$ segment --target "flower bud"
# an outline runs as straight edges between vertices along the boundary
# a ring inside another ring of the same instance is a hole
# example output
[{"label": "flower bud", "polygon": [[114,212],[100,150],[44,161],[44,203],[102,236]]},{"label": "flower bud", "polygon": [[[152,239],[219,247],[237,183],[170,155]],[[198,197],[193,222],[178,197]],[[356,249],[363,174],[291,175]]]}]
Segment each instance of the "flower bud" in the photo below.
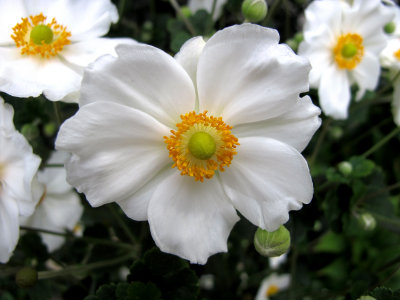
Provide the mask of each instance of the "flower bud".
[{"label": "flower bud", "polygon": [[352,164],[351,163],[346,161],[342,161],[342,162],[338,164],[338,168],[341,173],[345,176],[347,176],[351,174],[353,170]]},{"label": "flower bud", "polygon": [[377,299],[371,296],[361,296],[361,297],[356,300],[375,300]]},{"label": "flower bud", "polygon": [[342,128],[338,126],[335,126],[331,128],[329,132],[332,138],[336,139],[336,140],[340,139],[343,135],[343,130]]},{"label": "flower bud", "polygon": [[268,8],[267,4],[265,0],[244,0],[242,4],[242,13],[245,18],[246,21],[251,22],[258,22],[264,19],[267,13]]},{"label": "flower bud", "polygon": [[257,230],[254,237],[254,242],[255,248],[260,254],[264,256],[271,257],[279,256],[287,252],[290,246],[290,234],[288,230],[282,225],[277,230],[273,232],[269,232],[259,228]]},{"label": "flower bud", "polygon": [[48,122],[50,123],[46,123],[43,127],[43,132],[46,137],[51,137],[56,133],[57,129],[58,129],[56,124],[53,122]]},{"label": "flower bud", "polygon": [[38,274],[36,270],[30,267],[24,267],[18,271],[15,279],[18,286],[22,288],[28,288],[33,287],[36,283],[38,279]]},{"label": "flower bud", "polygon": [[21,132],[25,137],[26,139],[30,141],[38,137],[39,135],[39,130],[36,125],[30,124],[26,124],[21,127]]},{"label": "flower bud", "polygon": [[396,24],[394,22],[391,22],[387,23],[384,27],[384,29],[385,33],[390,34],[392,34],[396,29]]},{"label": "flower bud", "polygon": [[358,220],[363,228],[363,229],[367,231],[371,231],[375,229],[376,225],[376,221],[372,214],[367,212],[361,214]]}]

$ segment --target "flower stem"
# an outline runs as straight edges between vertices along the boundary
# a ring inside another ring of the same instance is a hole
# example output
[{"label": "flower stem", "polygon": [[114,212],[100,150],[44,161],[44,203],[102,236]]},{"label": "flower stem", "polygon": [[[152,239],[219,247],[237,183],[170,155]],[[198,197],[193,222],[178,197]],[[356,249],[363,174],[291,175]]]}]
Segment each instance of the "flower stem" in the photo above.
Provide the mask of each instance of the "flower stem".
[{"label": "flower stem", "polygon": [[61,270],[51,271],[42,271],[38,272],[38,279],[47,279],[64,276],[82,274],[80,273],[85,273],[92,270],[101,268],[110,267],[118,264],[130,259],[136,258],[135,254],[130,253],[123,256],[119,257],[113,259],[100,261],[85,265],[75,265],[69,266]]},{"label": "flower stem", "polygon": [[386,136],[373,146],[367,151],[361,155],[364,159],[373,153],[385,144],[392,138],[397,135],[400,131],[400,127],[397,127],[394,129]]},{"label": "flower stem", "polygon": [[176,0],[169,0],[169,1],[171,5],[175,10],[177,14],[181,17],[187,28],[192,35],[192,36],[196,36],[197,35],[196,31],[192,25],[187,17],[183,14],[179,5]]},{"label": "flower stem", "polygon": [[137,241],[137,240],[133,234],[132,234],[130,229],[121,217],[121,216],[114,206],[110,205],[108,206],[111,212],[114,216],[119,225],[122,229],[131,242],[137,245],[139,245],[139,243]]},{"label": "flower stem", "polygon": [[60,126],[62,124],[60,111],[59,104],[58,102],[53,102],[53,106],[56,120],[58,126]]}]

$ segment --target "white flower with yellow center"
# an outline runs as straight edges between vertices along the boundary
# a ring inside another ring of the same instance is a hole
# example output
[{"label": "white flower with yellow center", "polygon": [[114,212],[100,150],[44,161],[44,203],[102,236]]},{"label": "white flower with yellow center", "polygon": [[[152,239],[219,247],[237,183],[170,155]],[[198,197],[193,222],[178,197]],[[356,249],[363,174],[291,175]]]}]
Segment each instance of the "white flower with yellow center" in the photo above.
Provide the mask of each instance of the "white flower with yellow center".
[{"label": "white flower with yellow center", "polygon": [[359,89],[355,100],[360,100],[367,89],[372,90],[376,88],[380,73],[379,54],[386,44],[386,37],[383,31],[384,26],[392,20],[393,12],[382,4],[380,0],[355,0],[350,4],[344,1],[326,0],[324,1],[313,1],[305,11],[304,40],[299,47],[299,55],[309,58],[312,66],[310,74],[310,86],[318,89],[319,100],[322,109],[325,114],[336,119],[347,119],[351,96],[350,86],[357,83]]},{"label": "white flower with yellow center", "polygon": [[294,54],[287,45],[278,44],[279,38],[277,31],[252,24],[245,24],[226,28],[218,32],[205,43],[201,37],[191,39],[182,48],[175,59],[159,49],[146,45],[119,45],[116,50],[119,57],[105,56],[96,61],[85,73],[82,86],[79,112],[61,126],[56,143],[56,148],[73,153],[66,165],[68,182],[85,195],[93,207],[116,201],[128,216],[135,220],[148,220],[152,236],[161,250],[178,255],[195,263],[204,263],[211,254],[227,250],[227,238],[233,226],[238,220],[235,208],[257,226],[273,231],[289,219],[288,211],[300,209],[303,203],[311,202],[313,187],[307,164],[301,153],[320,124],[319,109],[313,105],[309,97],[300,98],[298,94],[308,90],[308,73],[310,68],[307,60]]},{"label": "white flower with yellow center", "polygon": [[100,37],[107,33],[111,24],[117,22],[118,18],[116,7],[108,0],[98,0],[94,1],[86,0],[75,1],[71,0],[44,0],[40,1],[6,0],[0,0],[0,90],[16,97],[36,97],[43,93],[48,99],[53,100],[77,101],[79,90],[84,68],[100,56],[106,54],[115,54],[114,47],[120,43],[133,43],[131,39],[109,39]]},{"label": "white flower with yellow center", "polygon": [[[73,232],[81,217],[83,212],[83,207],[77,194],[73,189],[66,181],[66,172],[64,167],[48,167],[38,172],[37,177],[39,184],[43,185],[44,189],[39,202],[35,210],[34,214],[29,217],[21,217],[21,224],[34,228],[48,230],[58,232],[63,232],[67,230]],[[41,233],[42,240],[50,252],[59,248],[64,242],[65,238],[50,234]],[[64,164],[68,156],[65,152],[58,151],[53,153],[47,163],[50,164]]]},{"label": "white flower with yellow center", "polygon": [[19,216],[28,216],[32,214],[38,199],[32,197],[32,192],[31,187],[33,178],[40,164],[40,158],[32,153],[32,149],[26,140],[20,133],[16,131],[12,122],[13,116],[13,110],[11,106],[4,103],[2,98],[0,98],[0,238],[0,263],[6,263],[10,258],[19,238]]},{"label": "white flower with yellow center", "polygon": [[290,275],[288,274],[284,274],[278,275],[274,273],[264,279],[262,282],[255,298],[255,300],[269,300],[271,296],[275,295],[281,291],[286,289],[289,287],[290,283]]}]

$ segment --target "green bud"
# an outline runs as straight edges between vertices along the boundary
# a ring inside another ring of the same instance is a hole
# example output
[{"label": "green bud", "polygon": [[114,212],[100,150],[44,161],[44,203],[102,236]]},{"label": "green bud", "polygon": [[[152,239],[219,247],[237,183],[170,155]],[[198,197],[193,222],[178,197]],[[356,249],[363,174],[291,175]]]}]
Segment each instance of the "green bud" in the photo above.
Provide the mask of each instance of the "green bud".
[{"label": "green bud", "polygon": [[45,124],[43,128],[43,132],[46,137],[51,137],[55,134],[57,130],[57,126],[54,122],[50,122],[50,123]]},{"label": "green bud", "polygon": [[295,34],[294,39],[298,44],[302,42],[304,40],[304,36],[302,32],[299,32]]},{"label": "green bud", "polygon": [[183,6],[182,5],[181,10],[182,15],[186,17],[186,18],[190,18],[188,17],[192,16],[192,12],[188,6]]},{"label": "green bud", "polygon": [[36,125],[30,124],[25,124],[21,129],[21,133],[25,136],[27,140],[32,140],[38,137],[39,135],[39,130]]},{"label": "green bud", "polygon": [[387,23],[384,27],[384,29],[385,33],[390,34],[392,34],[396,29],[396,24],[394,22],[391,22]]},{"label": "green bud", "polygon": [[30,267],[24,267],[18,271],[15,278],[16,282],[18,286],[24,288],[28,288],[33,287],[36,283],[38,279],[38,274],[36,270]]},{"label": "green bud", "polygon": [[287,252],[290,246],[290,234],[288,230],[282,225],[277,230],[273,232],[269,232],[259,228],[257,230],[254,237],[254,244],[255,248],[260,254],[264,256],[271,257],[279,256]]},{"label": "green bud", "polygon": [[242,9],[242,13],[246,20],[250,22],[259,22],[264,19],[267,13],[268,8],[267,4],[265,0],[246,0],[244,1],[243,1],[241,9]]},{"label": "green bud", "polygon": [[375,300],[377,299],[371,296],[361,296],[361,297],[356,300]]},{"label": "green bud", "polygon": [[338,126],[335,126],[331,128],[329,132],[332,137],[333,138],[337,140],[341,138],[343,135],[343,130],[342,128]]},{"label": "green bud", "polygon": [[339,162],[338,167],[339,171],[345,176],[347,176],[351,174],[353,170],[353,167],[351,163],[346,161],[344,161],[340,163]]},{"label": "green bud", "polygon": [[367,212],[366,213],[362,213],[359,217],[358,221],[359,221],[364,230],[369,231],[371,231],[375,229],[376,225],[376,221],[372,214]]}]

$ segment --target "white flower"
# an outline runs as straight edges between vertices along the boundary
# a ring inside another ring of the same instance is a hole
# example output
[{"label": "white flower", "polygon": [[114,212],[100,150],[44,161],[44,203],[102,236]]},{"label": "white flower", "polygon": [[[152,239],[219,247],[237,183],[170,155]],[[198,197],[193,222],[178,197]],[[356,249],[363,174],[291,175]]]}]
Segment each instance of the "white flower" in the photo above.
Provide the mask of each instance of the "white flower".
[{"label": "white flower", "polygon": [[307,164],[301,153],[320,124],[319,109],[313,105],[309,97],[300,98],[299,93],[307,91],[309,65],[307,60],[294,54],[287,45],[278,44],[279,36],[277,31],[252,24],[244,24],[226,28],[218,32],[205,43],[201,37],[191,39],[182,48],[175,59],[159,49],[146,45],[119,45],[116,50],[119,57],[103,56],[86,71],[83,80],[79,112],[61,126],[55,147],[73,153],[66,165],[68,182],[84,193],[93,207],[116,201],[132,220],[149,220],[151,233],[157,245],[165,252],[176,254],[193,262],[204,263],[211,254],[227,250],[227,238],[238,218],[235,209],[257,226],[273,231],[289,219],[288,211],[300,209],[303,203],[311,202],[313,187]]},{"label": "white flower", "polygon": [[288,288],[290,284],[290,275],[288,274],[284,274],[278,275],[274,273],[273,273],[263,280],[255,298],[255,300],[269,300],[271,295],[272,296],[283,290]]},{"label": "white flower", "polygon": [[386,44],[386,37],[383,31],[384,25],[390,22],[393,16],[393,12],[382,4],[380,0],[354,0],[352,6],[344,1],[328,0],[324,1],[315,1],[310,4],[305,11],[306,21],[304,28],[304,40],[299,47],[299,54],[310,59],[312,67],[309,78],[311,87],[317,88],[321,107],[324,113],[336,119],[346,119],[351,98],[350,88],[353,83],[357,84],[359,89],[356,97],[359,101],[367,89],[372,90],[376,88],[380,73],[379,54]]},{"label": "white flower", "polygon": [[[83,207],[77,194],[66,181],[66,170],[62,167],[48,167],[37,173],[38,182],[44,186],[44,190],[39,203],[33,215],[21,218],[21,224],[34,228],[48,230],[58,232],[63,232],[66,230],[73,231],[75,227],[80,219],[83,212]],[[50,234],[41,233],[42,241],[46,244],[49,251],[51,252],[61,247],[64,242],[65,238]],[[66,152],[54,152],[51,156],[47,163],[50,164],[64,164],[68,156]]]},{"label": "white flower", "polygon": [[77,101],[81,81],[84,68],[100,56],[106,54],[115,54],[114,47],[121,42],[132,43],[131,39],[109,39],[100,37],[108,32],[111,23],[116,23],[118,19],[116,7],[108,0],[81,0],[77,1],[69,0],[46,0],[40,1],[0,0],[0,90],[16,97],[23,97],[38,96],[43,93],[49,100]]},{"label": "white flower", "polygon": [[20,133],[16,131],[12,122],[13,116],[13,110],[11,106],[4,103],[2,98],[0,98],[0,238],[0,263],[7,263],[17,243],[19,236],[19,215],[27,216],[32,214],[37,202],[32,196],[31,183],[40,163],[40,158],[32,153],[32,149],[26,140]]},{"label": "white flower", "polygon": [[[214,0],[189,0],[188,5],[189,9],[194,13],[199,10],[203,9],[209,12],[210,13],[212,13],[212,9]],[[223,7],[227,1],[228,0],[216,0],[215,8],[213,16],[212,16],[214,20],[216,20],[221,16],[223,9]]]}]

